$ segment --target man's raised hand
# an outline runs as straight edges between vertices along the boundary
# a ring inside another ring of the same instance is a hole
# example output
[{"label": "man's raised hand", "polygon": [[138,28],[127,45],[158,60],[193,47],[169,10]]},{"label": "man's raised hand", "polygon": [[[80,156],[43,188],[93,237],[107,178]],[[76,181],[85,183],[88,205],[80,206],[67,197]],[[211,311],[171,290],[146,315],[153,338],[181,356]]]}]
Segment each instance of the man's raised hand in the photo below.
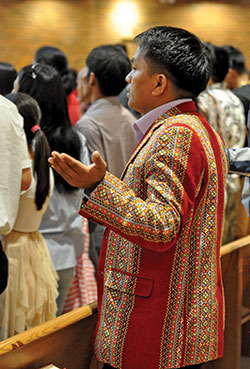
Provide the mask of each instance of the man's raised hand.
[{"label": "man's raised hand", "polygon": [[51,156],[48,160],[52,167],[70,184],[75,187],[89,189],[93,187],[99,183],[104,177],[106,172],[107,166],[105,162],[97,150],[92,155],[93,163],[87,166],[70,156],[64,153],[61,154],[55,151],[53,151]]}]

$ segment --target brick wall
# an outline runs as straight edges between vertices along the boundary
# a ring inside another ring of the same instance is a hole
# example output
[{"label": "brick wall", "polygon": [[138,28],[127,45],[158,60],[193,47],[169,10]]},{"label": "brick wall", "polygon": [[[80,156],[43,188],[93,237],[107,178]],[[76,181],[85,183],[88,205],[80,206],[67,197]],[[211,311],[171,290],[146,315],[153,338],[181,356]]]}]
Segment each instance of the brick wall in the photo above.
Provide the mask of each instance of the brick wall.
[{"label": "brick wall", "polygon": [[[187,4],[182,4],[184,0],[177,0],[175,5],[162,4],[159,0],[130,0],[137,6],[138,14],[138,21],[124,27],[124,19],[128,22],[132,19],[132,11],[125,13],[118,26],[113,24],[112,17],[113,12],[120,1],[108,0],[73,0],[69,1],[57,0],[31,0],[25,1],[1,0],[0,5],[0,61],[8,61],[15,65],[17,69],[32,62],[34,53],[37,48],[45,44],[59,47],[65,52],[69,59],[71,66],[79,70],[84,63],[85,57],[92,48],[104,43],[116,43],[131,39],[133,36],[151,26],[158,25],[170,25],[185,28],[195,33],[205,41],[209,41],[218,45],[231,44],[241,49],[246,56],[250,69],[250,29],[249,25],[250,5],[239,5],[239,3],[246,4],[250,3],[246,0],[230,1],[226,5],[225,1],[207,2],[186,0]],[[133,50],[129,41],[127,41],[130,56]]]}]

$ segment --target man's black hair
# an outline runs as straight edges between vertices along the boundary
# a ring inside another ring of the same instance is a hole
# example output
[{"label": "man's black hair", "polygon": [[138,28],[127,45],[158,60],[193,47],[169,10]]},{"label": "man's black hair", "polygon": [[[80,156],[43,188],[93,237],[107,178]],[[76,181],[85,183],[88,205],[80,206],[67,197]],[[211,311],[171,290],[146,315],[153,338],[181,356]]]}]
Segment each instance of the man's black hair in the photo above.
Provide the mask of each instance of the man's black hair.
[{"label": "man's black hair", "polygon": [[229,58],[227,52],[221,47],[216,46],[212,45],[213,51],[212,66],[211,75],[212,81],[215,83],[219,82],[223,82],[228,72],[229,66]]},{"label": "man's black hair", "polygon": [[13,84],[17,76],[17,72],[15,68],[12,64],[4,62],[0,62],[0,94],[4,96],[12,91],[13,87]]},{"label": "man's black hair", "polygon": [[126,85],[125,78],[130,71],[131,65],[128,57],[126,53],[120,46],[114,45],[103,45],[93,49],[88,56],[86,60],[86,64],[89,70],[89,75],[92,71],[94,73],[97,79],[100,91],[105,96],[118,96],[123,89]]},{"label": "man's black hair", "polygon": [[183,96],[188,95],[193,97],[198,96],[200,92],[206,88],[210,76],[211,58],[210,52],[203,42],[200,41],[198,37],[185,30],[178,28],[166,26],[158,26],[150,29],[136,36],[134,40],[137,42],[140,48],[144,53],[144,57],[148,64],[150,73],[163,73],[174,83],[176,87],[183,91]]},{"label": "man's black hair", "polygon": [[230,45],[226,45],[222,48],[228,53],[229,59],[229,66],[234,70],[240,75],[244,74],[246,71],[245,58],[242,52],[237,48]]}]

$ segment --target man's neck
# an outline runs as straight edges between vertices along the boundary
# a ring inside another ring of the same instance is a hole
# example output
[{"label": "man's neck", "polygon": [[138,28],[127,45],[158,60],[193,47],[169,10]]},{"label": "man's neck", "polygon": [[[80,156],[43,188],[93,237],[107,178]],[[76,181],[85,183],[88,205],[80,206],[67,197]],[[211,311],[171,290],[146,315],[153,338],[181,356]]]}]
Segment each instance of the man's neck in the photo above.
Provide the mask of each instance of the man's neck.
[{"label": "man's neck", "polygon": [[239,76],[238,80],[238,84],[237,88],[239,88],[248,84],[250,84],[250,82],[248,76],[249,75],[244,74],[240,76]]},{"label": "man's neck", "polygon": [[93,103],[99,99],[107,97],[101,93],[99,89],[94,89],[90,97],[90,102]]}]

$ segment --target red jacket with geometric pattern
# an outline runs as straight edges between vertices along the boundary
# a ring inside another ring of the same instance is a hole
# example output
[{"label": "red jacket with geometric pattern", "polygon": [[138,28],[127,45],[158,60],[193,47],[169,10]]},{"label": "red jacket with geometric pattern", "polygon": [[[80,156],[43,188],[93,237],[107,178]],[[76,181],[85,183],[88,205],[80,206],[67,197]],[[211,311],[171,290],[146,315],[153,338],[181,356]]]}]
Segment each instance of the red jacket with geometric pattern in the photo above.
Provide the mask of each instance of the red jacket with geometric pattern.
[{"label": "red jacket with geometric pattern", "polygon": [[106,226],[99,262],[98,277],[98,319],[94,343],[95,354],[99,360],[109,363],[116,368],[129,369],[155,369],[176,368],[206,362],[223,356],[223,341],[224,309],[222,280],[219,255],[224,204],[224,188],[228,165],[223,143],[220,137],[197,112],[193,102],[181,104],[166,112],[157,119],[141,141],[127,164],[121,180],[107,172],[104,178],[88,198],[84,197],[81,205],[80,214]]}]

